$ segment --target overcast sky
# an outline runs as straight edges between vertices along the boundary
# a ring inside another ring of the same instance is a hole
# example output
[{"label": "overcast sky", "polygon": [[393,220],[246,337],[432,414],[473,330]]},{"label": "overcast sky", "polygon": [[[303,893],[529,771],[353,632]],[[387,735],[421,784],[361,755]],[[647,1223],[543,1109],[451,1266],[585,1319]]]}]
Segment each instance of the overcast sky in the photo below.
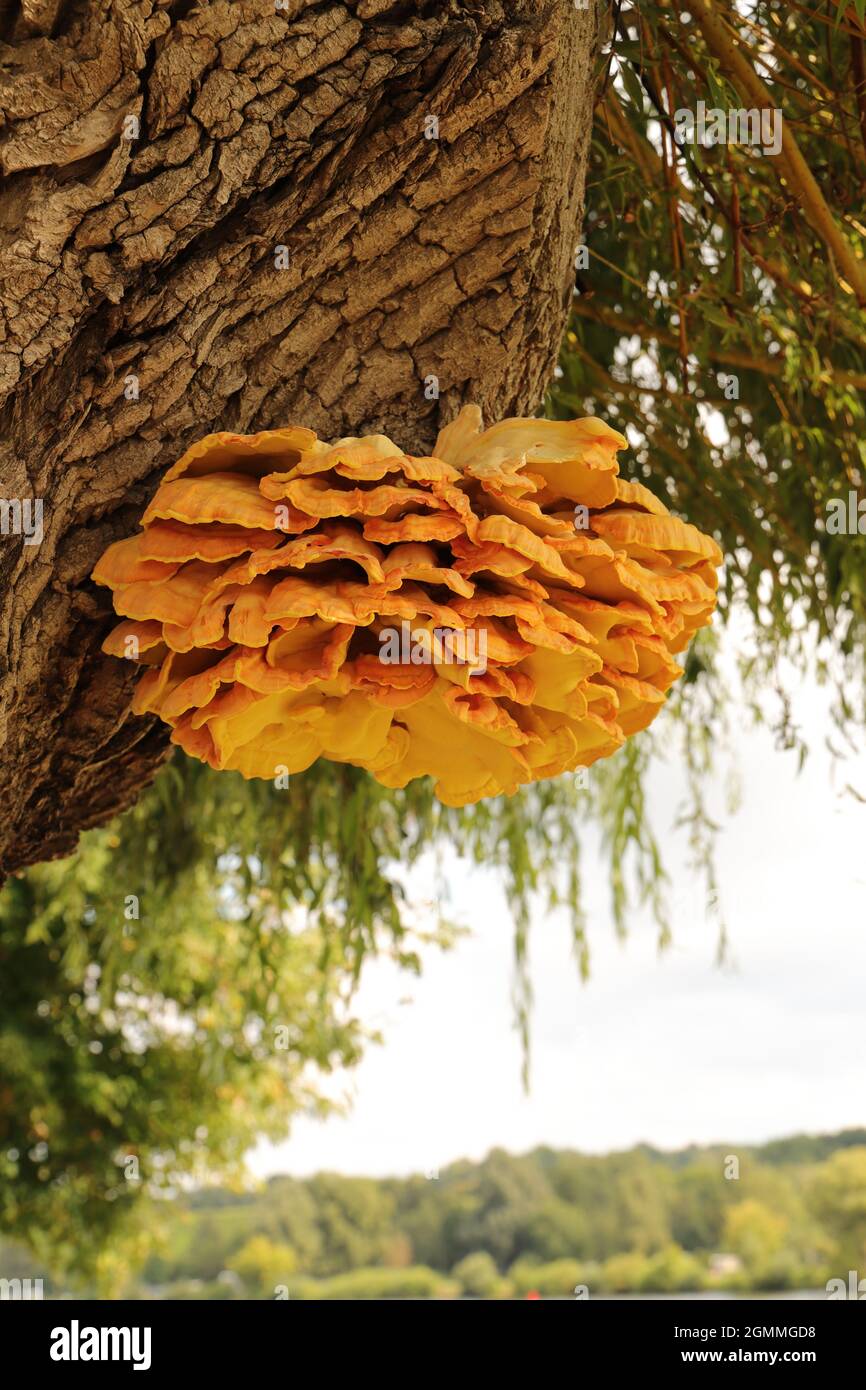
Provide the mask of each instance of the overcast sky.
[{"label": "overcast sky", "polygon": [[524,1095],[520,1079],[521,1055],[511,1007],[512,925],[498,877],[454,862],[450,874],[452,906],[474,931],[450,953],[429,952],[418,982],[382,963],[370,967],[361,995],[361,1016],[386,1038],[340,1086],[355,1098],[349,1118],[299,1122],[286,1144],[261,1146],[252,1157],[253,1172],[306,1174],[321,1169],[380,1175],[432,1170],[460,1157],[479,1158],[495,1145],[520,1153],[540,1144],[603,1152],[645,1141],[665,1148],[716,1141],[733,1144],[866,1124],[864,993],[866,970],[866,808],[838,791],[848,778],[866,787],[866,760],[847,764],[835,787],[823,737],[829,730],[826,695],[809,681],[797,690],[795,709],[814,751],[798,777],[795,753],[778,752],[768,731],[738,732],[735,753],[744,797],[738,813],[724,814],[720,780],[712,806],[722,821],[717,861],[732,958],[728,968],[716,966],[717,926],[704,912],[700,887],[685,871],[686,846],[670,834],[684,782],[675,762],[655,768],[650,785],[656,832],[672,846],[668,865],[678,883],[673,945],[659,955],[655,926],[646,918],[635,919],[626,943],[616,940],[607,904],[605,869],[592,876],[593,844],[587,840],[584,858],[593,970],[587,986],[579,983],[563,916],[537,914],[529,947],[535,992],[531,1092]]}]

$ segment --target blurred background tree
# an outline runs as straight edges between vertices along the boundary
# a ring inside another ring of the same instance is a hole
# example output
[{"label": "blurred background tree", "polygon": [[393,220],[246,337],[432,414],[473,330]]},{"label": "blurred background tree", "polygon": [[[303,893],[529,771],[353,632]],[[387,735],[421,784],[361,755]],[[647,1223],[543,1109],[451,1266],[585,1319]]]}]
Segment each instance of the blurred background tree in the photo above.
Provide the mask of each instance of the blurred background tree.
[{"label": "blurred background tree", "polygon": [[812,1209],[828,1239],[834,1260],[834,1274],[845,1279],[848,1269],[858,1271],[858,1278],[866,1277],[866,1147],[857,1147],[836,1152],[821,1169],[814,1183],[811,1196]]},{"label": "blurred background tree", "polygon": [[[496,1150],[479,1163],[457,1162],[441,1170],[437,1178],[370,1179],[329,1174],[303,1179],[272,1177],[255,1192],[202,1189],[164,1206],[165,1239],[129,1291],[159,1297],[274,1298],[283,1287],[290,1298],[437,1297],[459,1292],[474,1298],[522,1297],[532,1290],[546,1296],[575,1297],[576,1286],[588,1284],[592,1291],[673,1292],[688,1289],[822,1289],[828,1278],[847,1277],[852,1250],[846,1216],[862,1202],[865,1131],[853,1130],[834,1135],[806,1136],[740,1149],[741,1175],[736,1182],[725,1180],[726,1147],[717,1145],[666,1153],[645,1146],[601,1157],[543,1148],[519,1156]],[[718,1229],[676,1237],[677,1214],[697,1172],[714,1174]],[[565,1254],[551,1254],[546,1225],[533,1218],[553,1209],[571,1213],[576,1222]],[[620,1197],[633,1176],[637,1195],[629,1206]],[[804,1157],[803,1141],[814,1151]]]},{"label": "blurred background tree", "polygon": [[276,1289],[285,1284],[287,1279],[297,1271],[297,1253],[289,1246],[275,1242],[264,1235],[250,1236],[244,1244],[227,1262],[227,1269],[235,1273],[244,1284],[252,1297],[273,1298]]}]

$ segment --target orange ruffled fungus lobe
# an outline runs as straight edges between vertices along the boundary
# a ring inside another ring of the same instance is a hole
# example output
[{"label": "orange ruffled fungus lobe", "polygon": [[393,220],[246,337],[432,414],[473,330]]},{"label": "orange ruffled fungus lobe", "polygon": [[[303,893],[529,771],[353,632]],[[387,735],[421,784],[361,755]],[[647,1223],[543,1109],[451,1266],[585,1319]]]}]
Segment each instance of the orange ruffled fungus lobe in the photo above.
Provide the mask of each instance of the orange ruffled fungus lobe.
[{"label": "orange ruffled fungus lobe", "polygon": [[484,431],[479,410],[469,405],[440,434],[432,458],[407,455],[382,434],[327,443],[305,428],[286,428],[253,435],[213,434],[194,445],[166,475],[135,537],[111,545],[93,574],[110,588],[121,623],[105,642],[105,651],[143,663],[132,709],[157,715],[172,727],[172,741],[212,766],[270,779],[305,769],[320,756],[364,768],[389,788],[429,774],[443,803],[460,806],[583,766],[614,752],[654,718],[681,669],[675,658],[714,611],[721,554],[714,541],[672,515],[646,487],[619,477],[616,455],[626,439],[599,420],[508,419]]}]

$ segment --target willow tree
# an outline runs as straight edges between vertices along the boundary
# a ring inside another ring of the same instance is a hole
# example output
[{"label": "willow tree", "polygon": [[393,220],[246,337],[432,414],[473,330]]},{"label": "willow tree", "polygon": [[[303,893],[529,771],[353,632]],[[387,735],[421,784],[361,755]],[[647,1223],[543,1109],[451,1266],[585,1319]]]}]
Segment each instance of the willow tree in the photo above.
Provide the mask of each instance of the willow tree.
[{"label": "willow tree", "polygon": [[[560,416],[596,413],[629,434],[624,466],[725,548],[723,619],[741,601],[755,618],[758,657],[745,672],[745,698],[761,701],[783,652],[833,674],[845,731],[862,731],[866,536],[856,523],[866,464],[863,208],[866,204],[866,31],[863,1],[655,0],[592,10],[568,3],[357,3],[260,5],[30,4],[5,8],[8,132],[0,145],[7,185],[0,258],[6,319],[3,496],[46,498],[45,540],[37,547],[4,536],[3,848],[6,869],[69,852],[80,830],[131,804],[167,753],[162,730],[129,716],[127,666],[98,654],[109,618],[87,576],[106,543],[133,531],[162,470],[198,432],[300,421],[327,435],[382,428],[408,448],[424,446],[464,400],[477,399],[490,417],[539,409],[578,261],[571,319],[546,408]],[[128,814],[88,832],[76,857],[16,876],[0,900],[0,1148],[15,1171],[0,1172],[5,1224],[57,1253],[111,1230],[124,1155],[138,1156],[146,1182],[235,1159],[254,1129],[284,1125],[296,1101],[297,1064],[338,1065],[355,1055],[360,1035],[344,1008],[364,958],[382,948],[417,968],[405,869],[443,842],[504,870],[517,920],[518,1012],[526,1022],[526,933],[533,890],[569,905],[580,967],[588,965],[580,898],[581,823],[600,822],[616,913],[624,921],[626,879],[657,900],[662,867],[641,794],[652,730],[594,769],[587,791],[566,776],[457,813],[439,806],[423,783],[392,794],[355,769],[317,763],[283,794],[175,758]],[[682,736],[696,800],[687,824],[701,828],[700,777],[725,709],[711,643],[694,648],[660,738]],[[175,1059],[161,1034],[152,1068],[129,1057],[130,1039],[86,1003],[113,988],[170,1001],[204,1028],[191,1056]],[[783,139],[776,155],[748,142],[679,142],[678,112],[781,112]],[[248,1024],[281,1024],[297,995],[276,930],[299,915],[307,927],[295,963],[301,989],[318,980],[320,1011],[304,1004],[290,1050],[262,1057]],[[237,990],[211,976],[229,906]],[[246,1112],[212,1107],[211,1078],[224,1066],[223,1083],[252,1101]],[[855,527],[831,528],[829,504],[854,494]],[[187,1098],[168,1108],[154,1086],[171,1072]],[[778,685],[780,735],[793,742],[785,688]],[[141,919],[124,918],[124,895],[141,900]],[[614,39],[599,59],[599,28]],[[50,1144],[33,1125],[59,1127]]]},{"label": "willow tree", "polygon": [[0,873],[71,851],[80,832],[131,804],[166,756],[166,730],[127,715],[132,679],[121,663],[100,654],[106,608],[87,577],[106,544],[133,531],[164,469],[198,436],[220,428],[246,432],[300,420],[327,438],[378,430],[421,452],[464,401],[476,401],[492,416],[537,410],[558,349],[580,226],[601,13],[560,0],[479,0],[409,6],[390,0],[223,0],[199,5],[158,0],[89,0],[73,5],[23,0],[3,5],[1,169],[5,179],[0,256],[2,439],[0,494],[10,504],[43,501],[42,540],[3,534],[0,696],[2,751]]},{"label": "willow tree", "polygon": [[[751,610],[757,633],[757,663],[747,672],[753,692],[776,685],[779,654],[836,680],[838,721],[850,732],[862,731],[864,652],[866,648],[866,408],[866,11],[861,0],[780,3],[776,0],[654,0],[641,6],[617,5],[609,76],[599,92],[589,177],[585,267],[578,272],[572,319],[553,396],[557,414],[597,413],[629,433],[637,475],[697,525],[715,533],[726,553],[723,609],[738,600]],[[779,727],[788,742],[787,691],[777,689]],[[712,126],[711,112],[724,115],[727,134]],[[752,119],[764,120],[766,141]]]}]

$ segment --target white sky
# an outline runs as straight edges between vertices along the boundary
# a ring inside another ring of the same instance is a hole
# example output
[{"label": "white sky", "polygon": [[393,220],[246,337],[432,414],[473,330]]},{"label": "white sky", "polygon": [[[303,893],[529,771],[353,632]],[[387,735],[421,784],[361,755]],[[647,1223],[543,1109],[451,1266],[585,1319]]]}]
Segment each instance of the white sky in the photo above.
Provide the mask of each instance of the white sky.
[{"label": "white sky", "polygon": [[[701,887],[688,875],[685,837],[669,838],[684,783],[675,761],[655,768],[650,784],[655,832],[672,846],[667,865],[677,885],[673,945],[659,955],[653,922],[637,917],[624,944],[616,940],[610,916],[603,862],[593,882],[594,845],[586,841],[583,858],[592,954],[591,980],[580,985],[563,917],[537,915],[529,947],[535,992],[531,1092],[525,1096],[520,1081],[521,1054],[511,1012],[512,926],[498,877],[453,861],[450,910],[474,928],[450,953],[429,951],[420,981],[375,962],[361,992],[361,1017],[385,1035],[341,1086],[355,1098],[350,1117],[299,1121],[285,1144],[260,1146],[250,1160],[253,1172],[306,1174],[322,1169],[377,1175],[430,1171],[460,1157],[479,1159],[494,1145],[519,1153],[541,1144],[599,1153],[645,1141],[666,1148],[709,1142],[756,1142],[800,1131],[829,1131],[866,1123],[866,1030],[862,1024],[866,963],[866,807],[834,789],[823,736],[829,731],[825,694],[809,682],[797,691],[795,709],[813,752],[798,777],[795,754],[777,751],[767,730],[738,732],[735,757],[744,795],[738,813],[724,813],[720,778],[712,809],[722,824],[716,859],[733,960],[728,968],[715,965],[717,926],[703,912]],[[866,760],[860,759],[834,781],[866,787]]]}]

